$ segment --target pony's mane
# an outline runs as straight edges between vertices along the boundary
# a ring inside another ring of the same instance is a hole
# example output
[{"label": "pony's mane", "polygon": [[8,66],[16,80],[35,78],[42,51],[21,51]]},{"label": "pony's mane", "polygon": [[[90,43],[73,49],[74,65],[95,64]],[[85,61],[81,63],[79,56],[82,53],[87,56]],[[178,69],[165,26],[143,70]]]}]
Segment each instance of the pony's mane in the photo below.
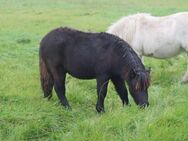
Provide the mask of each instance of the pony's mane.
[{"label": "pony's mane", "polygon": [[99,33],[102,35],[106,35],[104,36],[109,40],[113,42],[114,49],[124,62],[129,65],[129,68],[136,70],[145,70],[144,66],[141,61],[137,54],[135,52],[130,46],[129,44],[122,39],[114,35],[102,32],[103,33]]},{"label": "pony's mane", "polygon": [[139,91],[140,90],[146,90],[146,88],[148,88],[150,84],[150,78],[149,73],[145,68],[140,59],[137,55],[133,50],[133,49],[129,47],[128,51],[125,51],[123,57],[124,61],[127,63],[130,68],[127,75],[131,75],[129,74],[134,73],[136,74],[135,80],[133,86],[134,84],[135,89]]},{"label": "pony's mane", "polygon": [[135,89],[138,91],[142,90],[146,90],[149,86],[150,84],[150,80],[149,73],[145,71],[146,72],[138,72],[138,74],[136,76],[136,80],[133,85],[134,85]]},{"label": "pony's mane", "polygon": [[127,41],[130,45],[133,39],[134,34],[136,33],[136,29],[137,21],[138,19],[143,17],[150,16],[150,14],[148,13],[136,13],[138,14],[129,15],[121,18],[117,21],[112,24],[107,30],[107,33],[110,33],[118,36],[126,41]]},{"label": "pony's mane", "polygon": [[136,90],[147,89],[150,84],[150,79],[149,74],[145,68],[137,54],[135,53],[128,43],[125,42],[125,41],[114,35],[105,33],[101,33],[101,34],[105,34],[106,38],[114,42],[114,51],[116,51],[124,63],[127,64],[127,74],[125,75],[129,76],[133,71],[136,75],[135,80],[136,80],[134,85]]}]

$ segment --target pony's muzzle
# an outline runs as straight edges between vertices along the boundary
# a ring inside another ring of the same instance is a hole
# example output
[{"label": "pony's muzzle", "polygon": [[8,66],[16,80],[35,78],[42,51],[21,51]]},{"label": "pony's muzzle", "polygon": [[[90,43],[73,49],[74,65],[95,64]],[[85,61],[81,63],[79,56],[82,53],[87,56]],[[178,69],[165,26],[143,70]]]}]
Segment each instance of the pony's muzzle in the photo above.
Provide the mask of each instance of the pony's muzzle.
[{"label": "pony's muzzle", "polygon": [[140,108],[145,108],[149,106],[149,102],[145,102],[147,103],[139,104]]}]

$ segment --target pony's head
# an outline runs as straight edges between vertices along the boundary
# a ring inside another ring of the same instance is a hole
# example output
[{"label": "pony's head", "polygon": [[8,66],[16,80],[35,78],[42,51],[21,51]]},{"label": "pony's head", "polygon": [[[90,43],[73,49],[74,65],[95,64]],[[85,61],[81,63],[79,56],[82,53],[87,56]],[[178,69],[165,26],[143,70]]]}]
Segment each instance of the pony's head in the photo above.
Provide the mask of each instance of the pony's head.
[{"label": "pony's head", "polygon": [[131,70],[129,73],[127,82],[128,82],[130,94],[131,94],[136,104],[140,106],[140,107],[144,107],[149,106],[148,97],[148,88],[150,84],[150,70]]},{"label": "pony's head", "polygon": [[[150,70],[146,70],[141,60],[136,53],[130,46],[129,44],[128,44],[123,40],[116,37],[116,41],[114,49],[114,51],[119,57],[117,63],[119,68],[118,69],[122,79],[127,81],[126,82],[128,83],[129,87],[130,94],[131,94],[136,104],[140,105],[141,106],[147,106],[149,105],[148,98],[148,89],[150,82]],[[112,35],[108,35],[112,37],[114,36]]]}]

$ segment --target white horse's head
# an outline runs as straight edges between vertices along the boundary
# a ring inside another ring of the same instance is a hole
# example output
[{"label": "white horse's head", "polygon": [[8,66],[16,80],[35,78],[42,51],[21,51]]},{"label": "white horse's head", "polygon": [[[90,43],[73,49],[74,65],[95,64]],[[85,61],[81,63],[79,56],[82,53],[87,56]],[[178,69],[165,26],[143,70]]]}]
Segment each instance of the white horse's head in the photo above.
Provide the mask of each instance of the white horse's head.
[{"label": "white horse's head", "polygon": [[114,23],[108,28],[107,32],[115,35],[118,36],[129,43],[130,45],[132,41],[135,33],[136,33],[136,30],[138,21],[146,16],[151,15],[147,13],[139,13],[137,14],[131,15],[124,17],[121,18],[121,19]]}]

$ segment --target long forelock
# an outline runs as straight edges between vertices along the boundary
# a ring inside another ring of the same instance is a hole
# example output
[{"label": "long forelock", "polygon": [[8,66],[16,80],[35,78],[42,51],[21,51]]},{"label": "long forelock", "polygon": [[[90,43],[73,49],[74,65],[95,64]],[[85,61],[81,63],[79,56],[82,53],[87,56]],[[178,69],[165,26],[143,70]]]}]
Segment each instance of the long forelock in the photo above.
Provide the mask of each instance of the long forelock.
[{"label": "long forelock", "polygon": [[150,78],[147,72],[146,71],[144,72],[139,72],[136,77],[136,80],[134,85],[136,90],[139,91],[143,90],[147,90],[148,86],[149,88],[150,82]]}]

